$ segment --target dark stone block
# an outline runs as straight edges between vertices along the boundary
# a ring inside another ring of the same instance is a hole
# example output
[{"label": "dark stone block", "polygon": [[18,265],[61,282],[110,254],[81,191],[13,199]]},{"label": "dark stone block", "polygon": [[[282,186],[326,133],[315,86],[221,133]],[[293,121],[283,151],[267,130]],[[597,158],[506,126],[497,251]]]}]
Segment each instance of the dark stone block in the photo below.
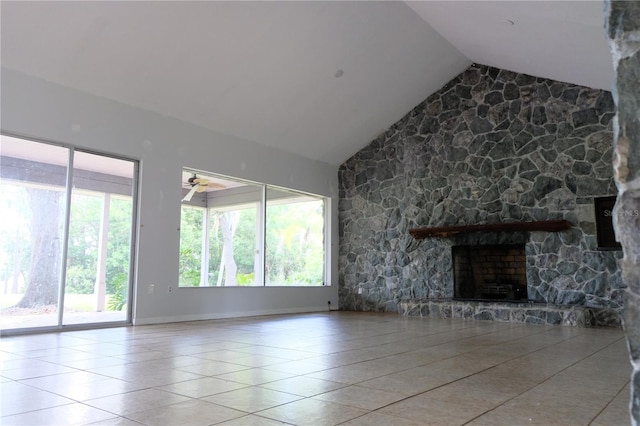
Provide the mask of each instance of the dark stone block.
[{"label": "dark stone block", "polygon": [[510,82],[506,84],[503,90],[505,100],[514,100],[519,98],[520,94],[519,87],[515,84]]},{"label": "dark stone block", "polygon": [[586,138],[591,135],[606,131],[606,130],[602,125],[598,124],[592,124],[594,125],[589,125],[579,128],[573,130],[570,136],[577,138]]},{"label": "dark stone block", "polygon": [[[514,137],[514,144],[515,148],[519,150],[527,144],[533,140],[533,136],[529,133],[525,131],[523,131],[519,133]],[[524,154],[518,153],[519,157],[520,156]]]},{"label": "dark stone block", "polygon": [[588,281],[584,284],[583,289],[584,293],[588,294],[592,294],[599,297],[604,297],[606,292],[607,287],[607,283],[604,274],[598,274],[595,278]]},{"label": "dark stone block", "polygon": [[546,324],[546,319],[535,317],[526,317],[525,323],[530,324]]},{"label": "dark stone block", "polygon": [[493,318],[492,314],[488,311],[484,310],[486,311],[482,311],[474,315],[473,318],[477,320],[493,320]]},{"label": "dark stone block", "polygon": [[558,272],[564,275],[569,275],[575,273],[579,267],[578,263],[568,262],[562,261],[557,264],[557,268]]},{"label": "dark stone block", "polygon": [[590,269],[585,266],[581,266],[578,270],[575,275],[575,279],[577,283],[583,283],[588,281],[594,278],[597,274],[597,273]]},{"label": "dark stone block", "polygon": [[578,193],[577,192],[577,180],[575,176],[571,174],[567,174],[565,177],[565,186],[574,194]]},{"label": "dark stone block", "polygon": [[574,112],[572,115],[573,124],[576,129],[580,127],[586,126],[588,125],[599,124],[599,118],[595,108],[589,108]]},{"label": "dark stone block", "polygon": [[502,71],[501,69],[497,78],[499,81],[506,82],[513,82],[517,76],[517,73],[510,71],[502,69]]},{"label": "dark stone block", "polygon": [[358,173],[355,178],[355,185],[356,187],[361,185],[367,182],[367,176],[365,172],[360,172],[362,173]]},{"label": "dark stone block", "polygon": [[609,180],[592,178],[587,176],[580,179],[578,179],[577,192],[577,196],[585,196],[591,194],[600,196],[607,195],[611,193],[610,185],[611,181]]},{"label": "dark stone block", "polygon": [[612,113],[606,113],[601,116],[600,120],[600,124],[608,127],[611,121],[615,116],[615,113],[611,112]]},{"label": "dark stone block", "polygon": [[559,325],[563,324],[563,316],[561,312],[555,311],[549,311],[548,313],[547,311],[546,323],[552,325]]},{"label": "dark stone block", "polygon": [[552,97],[559,98],[562,94],[565,88],[565,85],[561,83],[553,83],[549,89]]},{"label": "dark stone block", "polygon": [[539,151],[541,155],[547,162],[552,163],[557,159],[557,152],[554,150],[548,149],[544,149]]},{"label": "dark stone block", "polygon": [[542,125],[546,123],[547,122],[547,118],[545,110],[546,109],[542,106],[538,106],[533,109],[532,120],[532,122],[537,125]]},{"label": "dark stone block", "polygon": [[599,272],[605,271],[606,265],[603,254],[605,253],[600,252],[586,251],[588,252],[583,252],[582,256],[582,260],[585,265],[595,271],[601,271]]},{"label": "dark stone block", "polygon": [[541,199],[547,194],[553,191],[562,187],[562,183],[559,179],[547,176],[538,176],[535,181],[532,191],[535,198],[537,199]]},{"label": "dark stone block", "polygon": [[510,103],[509,112],[509,120],[513,120],[515,119],[519,116],[521,112],[522,104],[520,100],[515,100]]},{"label": "dark stone block", "polygon": [[491,105],[495,105],[499,103],[504,102],[504,98],[502,93],[498,91],[494,91],[487,94],[484,98],[484,102],[487,104]]},{"label": "dark stone block", "polygon": [[564,152],[568,155],[577,160],[584,160],[586,152],[584,145],[577,145]]},{"label": "dark stone block", "polygon": [[422,134],[436,133],[438,132],[440,128],[440,124],[438,119],[434,117],[426,117],[423,121],[421,126],[420,127],[419,133]]},{"label": "dark stone block", "polygon": [[584,144],[584,140],[579,138],[562,138],[560,139],[556,139],[555,146],[558,151],[558,152],[562,152],[572,148],[578,145],[582,145]]},{"label": "dark stone block", "polygon": [[452,90],[442,95],[441,100],[442,98],[442,105],[443,111],[447,111],[459,108],[460,102],[460,98],[457,93],[453,90]]},{"label": "dark stone block", "polygon": [[536,77],[524,74],[517,74],[516,78],[515,79],[516,84],[520,86],[530,85],[536,82]]},{"label": "dark stone block", "polygon": [[524,123],[520,120],[516,118],[511,121],[508,129],[511,135],[518,135],[525,127]]},{"label": "dark stone block", "polygon": [[495,131],[508,130],[510,126],[511,123],[505,118],[495,116],[495,117],[491,115],[491,110],[489,114],[489,119],[493,121],[495,123],[499,123],[494,129]]},{"label": "dark stone block", "polygon": [[519,118],[528,124],[531,120],[531,115],[532,113],[530,105],[526,105],[521,109],[519,114],[518,115]]},{"label": "dark stone block", "polygon": [[487,133],[493,130],[493,126],[488,120],[480,118],[481,117],[477,117],[473,119],[473,120],[470,126],[470,130],[475,134]]},{"label": "dark stone block", "polygon": [[598,115],[601,115],[609,113],[614,113],[615,109],[615,104],[611,92],[606,91],[602,91],[598,97],[595,103],[595,108]]},{"label": "dark stone block", "polygon": [[558,127],[556,132],[558,138],[565,138],[571,135],[571,134],[574,130],[573,126],[568,122],[562,122],[557,125],[559,126]]},{"label": "dark stone block", "polygon": [[542,102],[546,102],[551,96],[550,90],[549,89],[546,84],[538,84],[537,89],[538,99]]},{"label": "dark stone block", "polygon": [[455,88],[456,95],[463,99],[470,99],[472,98],[471,91],[471,86],[463,85],[458,85]]},{"label": "dark stone block", "polygon": [[590,175],[593,171],[591,163],[583,161],[577,161],[573,164],[572,169],[572,173],[573,173],[578,176]]},{"label": "dark stone block", "polygon": [[584,304],[586,298],[584,293],[577,291],[570,290],[566,290],[558,293],[557,299],[556,303],[566,305],[580,305]]},{"label": "dark stone block", "polygon": [[561,99],[567,102],[575,105],[580,89],[576,87],[574,88],[568,88],[563,91],[561,97]]}]

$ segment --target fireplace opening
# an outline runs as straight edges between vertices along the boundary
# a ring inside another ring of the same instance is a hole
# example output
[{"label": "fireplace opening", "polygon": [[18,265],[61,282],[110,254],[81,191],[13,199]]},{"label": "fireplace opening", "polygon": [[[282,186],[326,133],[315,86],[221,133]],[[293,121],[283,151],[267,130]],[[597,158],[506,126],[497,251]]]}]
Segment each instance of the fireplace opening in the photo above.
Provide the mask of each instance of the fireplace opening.
[{"label": "fireplace opening", "polygon": [[452,247],[452,254],[454,274],[454,299],[461,300],[509,301],[523,302],[528,300],[527,290],[525,244],[502,244],[500,245],[461,245]]}]

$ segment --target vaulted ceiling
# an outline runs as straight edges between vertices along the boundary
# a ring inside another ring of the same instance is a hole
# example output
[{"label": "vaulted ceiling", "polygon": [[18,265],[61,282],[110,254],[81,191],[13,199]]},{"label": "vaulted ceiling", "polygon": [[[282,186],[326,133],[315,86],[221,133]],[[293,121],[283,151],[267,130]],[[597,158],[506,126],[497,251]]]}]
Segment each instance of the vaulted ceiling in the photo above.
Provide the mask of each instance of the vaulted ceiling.
[{"label": "vaulted ceiling", "polygon": [[139,1],[131,2],[1,1],[1,66],[86,92],[335,165],[340,164],[427,97],[474,62],[591,87],[609,89],[613,78],[611,60],[603,28],[603,4],[599,1],[381,1],[297,2]]}]

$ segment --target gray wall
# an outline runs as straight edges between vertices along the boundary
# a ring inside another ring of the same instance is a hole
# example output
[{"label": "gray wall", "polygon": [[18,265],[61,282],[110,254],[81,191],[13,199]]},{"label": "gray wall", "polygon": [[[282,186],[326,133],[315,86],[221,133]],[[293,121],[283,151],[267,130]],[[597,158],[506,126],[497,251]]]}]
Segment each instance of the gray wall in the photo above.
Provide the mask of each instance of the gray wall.
[{"label": "gray wall", "polygon": [[[450,298],[454,295],[450,248],[452,244],[526,242],[529,300],[558,304],[575,304],[619,309],[625,302],[619,264],[622,252],[597,251],[593,197],[616,194],[612,173],[612,120],[614,109],[611,93],[483,66],[474,65],[418,106],[340,167],[339,233],[340,237],[339,264],[341,309],[397,311],[398,303],[405,300]],[[416,242],[407,231],[415,227],[544,220],[567,219],[573,227],[561,233],[532,232],[528,233],[471,234],[454,238],[431,238]]]},{"label": "gray wall", "polygon": [[[134,320],[136,324],[326,310],[329,302],[337,308],[337,179],[335,167],[173,119],[63,87],[4,68],[1,74],[1,126],[4,133],[56,142],[140,160],[139,228],[137,246],[137,264],[134,293]],[[332,237],[332,247],[326,258],[330,266],[328,281],[331,286],[286,288],[280,287],[248,288],[177,288],[178,276],[179,230],[182,192],[180,185],[183,166],[299,190],[328,197],[331,208],[330,230]],[[150,292],[150,284],[155,284],[155,292]],[[169,285],[176,289],[169,294]]]}]

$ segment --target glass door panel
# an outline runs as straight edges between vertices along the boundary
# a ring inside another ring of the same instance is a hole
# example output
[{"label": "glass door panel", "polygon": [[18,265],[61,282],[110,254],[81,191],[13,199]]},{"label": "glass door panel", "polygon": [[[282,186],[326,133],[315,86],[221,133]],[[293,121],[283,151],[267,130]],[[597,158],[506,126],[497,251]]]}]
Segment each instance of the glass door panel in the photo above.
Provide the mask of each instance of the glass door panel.
[{"label": "glass door panel", "polygon": [[0,286],[2,294],[0,301],[0,327],[5,330],[54,326],[58,325],[58,309],[63,253],[63,232],[65,216],[65,192],[69,149],[10,137],[2,136],[0,140],[0,217]]},{"label": "glass door panel", "polygon": [[76,151],[74,157],[69,235],[64,293],[64,307],[63,324],[76,324],[127,321],[130,283],[134,184],[135,162]]}]

